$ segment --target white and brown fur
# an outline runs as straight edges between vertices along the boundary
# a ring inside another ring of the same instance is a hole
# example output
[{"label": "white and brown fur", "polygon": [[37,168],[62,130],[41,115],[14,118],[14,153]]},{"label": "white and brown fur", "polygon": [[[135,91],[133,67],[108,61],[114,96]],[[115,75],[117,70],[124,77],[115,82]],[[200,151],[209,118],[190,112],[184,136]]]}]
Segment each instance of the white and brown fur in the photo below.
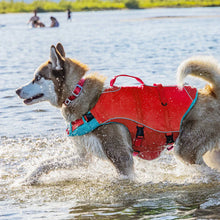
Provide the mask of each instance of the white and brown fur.
[{"label": "white and brown fur", "polygon": [[182,159],[186,162],[193,164],[200,164],[204,163],[203,158],[204,154],[206,163],[207,161],[211,166],[220,170],[220,67],[216,60],[212,57],[204,56],[200,56],[196,57],[193,57],[183,62],[178,68],[177,75],[178,79],[178,83],[180,87],[183,85],[183,81],[186,76],[191,75],[203,79],[209,83],[203,89],[199,90],[198,99],[192,110],[189,113],[184,119],[181,126],[179,135],[176,141],[175,146],[175,153]]},{"label": "white and brown fur", "polygon": [[[80,118],[91,109],[94,107],[104,88],[105,77],[95,74],[85,75],[88,69],[87,66],[75,60],[66,57],[63,47],[59,42],[56,47],[52,45],[50,49],[50,60],[44,63],[36,70],[34,79],[28,84],[16,90],[16,92],[20,98],[24,99],[24,103],[28,105],[37,103],[43,101],[48,101],[54,106],[60,108],[63,116],[68,123]],[[202,157],[206,152],[218,147],[220,125],[219,121],[220,109],[219,99],[220,93],[220,71],[218,66],[212,59],[192,58],[181,65],[178,71],[180,83],[189,74],[202,78],[210,83],[210,86],[199,93],[198,101],[182,123],[180,134],[176,142],[175,150],[177,155],[190,164],[201,163]],[[30,184],[37,183],[41,175],[56,169],[69,168],[86,165],[90,162],[91,155],[95,155],[103,159],[108,159],[114,166],[120,175],[128,178],[133,177],[134,171],[133,165],[132,146],[130,134],[124,126],[119,124],[108,124],[100,127],[88,134],[81,136],[76,136],[71,138],[79,152],[78,157],[72,155],[62,158],[56,158],[48,160],[40,164],[39,167],[26,178],[26,182]],[[77,83],[83,76],[85,80],[82,92],[69,106],[63,104],[66,98],[70,96]]]}]

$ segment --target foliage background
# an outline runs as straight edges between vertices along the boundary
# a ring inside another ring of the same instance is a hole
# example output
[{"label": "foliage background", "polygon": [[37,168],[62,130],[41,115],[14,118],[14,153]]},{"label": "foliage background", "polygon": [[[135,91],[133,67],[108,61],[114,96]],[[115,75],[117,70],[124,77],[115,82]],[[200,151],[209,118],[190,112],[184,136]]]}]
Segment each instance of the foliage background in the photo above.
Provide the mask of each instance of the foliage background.
[{"label": "foliage background", "polygon": [[22,0],[18,2],[14,2],[13,0],[2,0],[0,3],[0,13],[5,13],[26,12],[30,12],[36,9],[40,12],[46,12],[65,11],[69,8],[72,11],[100,10],[128,9],[150,8],[155,7],[195,7],[216,6],[220,6],[220,0],[77,0],[73,1],[67,0],[60,0],[59,2],[55,2],[47,0],[35,0],[30,3],[26,3]]}]

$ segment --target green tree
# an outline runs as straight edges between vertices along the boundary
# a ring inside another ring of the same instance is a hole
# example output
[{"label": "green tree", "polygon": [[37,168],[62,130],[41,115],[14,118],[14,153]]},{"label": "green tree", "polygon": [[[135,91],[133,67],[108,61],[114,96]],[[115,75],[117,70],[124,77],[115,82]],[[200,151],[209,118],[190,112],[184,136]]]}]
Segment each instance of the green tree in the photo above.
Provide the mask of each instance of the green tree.
[{"label": "green tree", "polygon": [[126,9],[127,8],[132,9],[138,9],[139,7],[139,2],[136,0],[129,0],[125,2]]}]

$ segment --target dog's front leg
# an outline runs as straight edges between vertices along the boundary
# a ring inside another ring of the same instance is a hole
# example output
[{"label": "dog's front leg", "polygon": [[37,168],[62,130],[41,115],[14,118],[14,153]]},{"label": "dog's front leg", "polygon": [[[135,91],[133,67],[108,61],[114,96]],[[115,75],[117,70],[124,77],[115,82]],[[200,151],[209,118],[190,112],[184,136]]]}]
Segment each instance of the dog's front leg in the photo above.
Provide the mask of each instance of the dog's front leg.
[{"label": "dog's front leg", "polygon": [[64,156],[66,157],[58,158],[54,158],[43,162],[31,173],[25,178],[24,183],[26,185],[34,185],[39,183],[39,181],[40,177],[44,174],[48,174],[51,171],[61,169],[69,169],[80,166],[88,166],[90,158],[89,156],[81,157],[76,157],[70,156],[72,157]]},{"label": "dog's front leg", "polygon": [[112,124],[105,125],[98,128],[93,132],[97,135],[98,139],[99,137],[100,142],[102,145],[103,151],[111,163],[113,164],[117,171],[120,177],[132,179],[134,176],[133,158],[132,153],[133,151],[131,145],[131,139],[130,134],[125,126],[120,124],[116,124],[112,123]]}]

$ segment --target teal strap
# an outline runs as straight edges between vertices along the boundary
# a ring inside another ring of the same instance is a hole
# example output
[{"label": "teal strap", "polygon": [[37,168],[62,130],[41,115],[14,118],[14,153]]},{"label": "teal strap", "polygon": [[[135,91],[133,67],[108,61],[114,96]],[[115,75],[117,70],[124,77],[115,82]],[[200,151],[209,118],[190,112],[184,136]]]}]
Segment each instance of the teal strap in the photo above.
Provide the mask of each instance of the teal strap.
[{"label": "teal strap", "polygon": [[196,102],[198,97],[198,92],[197,90],[195,98],[191,104],[188,109],[183,116],[181,120],[180,126],[181,126],[184,119],[187,115],[191,109],[192,109]]},{"label": "teal strap", "polygon": [[99,124],[97,120],[94,118],[88,122],[83,118],[85,117],[82,117],[82,119],[84,122],[85,123],[81,125],[73,131],[72,130],[71,122],[69,125],[69,134],[67,135],[72,136],[79,136],[84,135],[91,132],[92,131],[98,127],[102,125],[103,124]]}]

